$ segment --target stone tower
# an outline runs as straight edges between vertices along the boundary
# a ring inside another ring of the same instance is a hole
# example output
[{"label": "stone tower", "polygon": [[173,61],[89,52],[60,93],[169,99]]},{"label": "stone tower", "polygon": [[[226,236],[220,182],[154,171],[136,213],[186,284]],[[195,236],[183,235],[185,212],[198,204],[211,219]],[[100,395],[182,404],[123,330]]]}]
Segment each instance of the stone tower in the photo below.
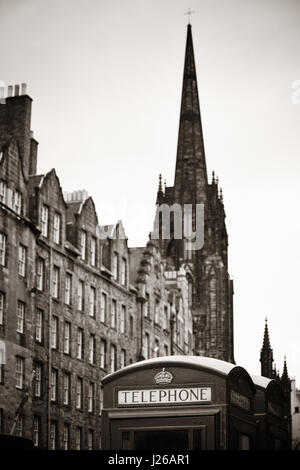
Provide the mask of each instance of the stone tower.
[{"label": "stone tower", "polygon": [[[218,187],[218,182],[213,173],[212,182],[208,181],[198,91],[191,25],[187,26],[187,34],[179,127],[176,165],[174,186],[162,188],[161,177],[157,195],[157,205],[167,204],[169,208],[175,204],[182,208],[188,205],[189,209],[182,218],[182,226],[190,224],[190,231],[183,231],[183,236],[179,239],[174,234],[174,216],[171,208],[170,225],[170,238],[163,237],[164,221],[158,207],[156,217],[156,227],[159,227],[160,249],[168,264],[170,270],[178,270],[181,265],[189,266],[193,283],[192,300],[194,347],[194,354],[212,357],[227,361],[234,362],[233,342],[233,281],[229,278],[227,255],[228,240],[225,222],[225,212],[223,202],[222,192]],[[197,225],[196,208],[201,204],[204,209],[204,243],[201,249],[192,249],[192,239],[190,235]]]}]

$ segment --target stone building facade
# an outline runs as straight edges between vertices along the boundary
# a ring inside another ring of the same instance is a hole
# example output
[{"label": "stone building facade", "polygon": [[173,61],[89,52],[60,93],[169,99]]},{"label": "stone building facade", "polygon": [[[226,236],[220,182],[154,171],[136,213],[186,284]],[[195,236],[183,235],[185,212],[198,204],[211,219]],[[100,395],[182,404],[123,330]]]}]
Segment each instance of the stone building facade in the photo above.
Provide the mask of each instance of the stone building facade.
[{"label": "stone building facade", "polygon": [[[188,283],[185,272],[178,273],[178,279],[167,280],[158,247],[149,242],[146,248],[129,250],[126,235],[121,221],[109,226],[100,225],[93,200],[83,190],[64,195],[54,168],[44,175],[37,174],[37,144],[30,131],[31,97],[17,93],[0,106],[0,340],[5,349],[6,363],[0,366],[0,432],[16,434],[31,438],[38,447],[52,449],[101,449],[101,420],[102,392],[100,382],[102,377],[142,358],[141,341],[148,335],[148,357],[169,354],[187,354],[192,352],[192,324],[188,293]],[[149,294],[148,317],[146,311],[147,292]]]}]

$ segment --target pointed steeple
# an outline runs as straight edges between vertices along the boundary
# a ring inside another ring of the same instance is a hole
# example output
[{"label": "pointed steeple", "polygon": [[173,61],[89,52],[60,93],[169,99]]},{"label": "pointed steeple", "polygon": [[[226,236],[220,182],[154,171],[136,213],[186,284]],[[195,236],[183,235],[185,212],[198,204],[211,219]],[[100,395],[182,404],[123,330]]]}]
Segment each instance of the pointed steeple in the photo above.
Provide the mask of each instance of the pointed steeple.
[{"label": "pointed steeple", "polygon": [[265,326],[263,342],[263,349],[271,349],[271,347],[269,337],[268,327],[267,316],[265,319]]},{"label": "pointed steeple", "polygon": [[286,356],[284,356],[284,361],[283,372],[281,378],[282,381],[289,381],[288,371],[287,368]]},{"label": "pointed steeple", "polygon": [[271,348],[269,336],[267,318],[265,318],[265,325],[263,343],[260,356],[261,368],[261,375],[268,378],[273,378],[273,351]]},{"label": "pointed steeple", "polygon": [[291,382],[288,373],[287,365],[286,356],[284,356],[284,361],[283,372],[280,381],[283,391],[285,397],[284,410],[284,414],[290,421],[291,417]]},{"label": "pointed steeple", "polygon": [[207,196],[207,175],[204,146],[198,92],[195,62],[194,55],[191,25],[187,25],[187,34],[183,80],[178,142],[174,190],[174,202],[183,203],[202,203],[206,202]]},{"label": "pointed steeple", "polygon": [[157,198],[156,202],[157,204],[161,204],[163,201],[164,196],[163,192],[162,183],[162,176],[163,175],[159,174],[159,181],[157,194]]}]

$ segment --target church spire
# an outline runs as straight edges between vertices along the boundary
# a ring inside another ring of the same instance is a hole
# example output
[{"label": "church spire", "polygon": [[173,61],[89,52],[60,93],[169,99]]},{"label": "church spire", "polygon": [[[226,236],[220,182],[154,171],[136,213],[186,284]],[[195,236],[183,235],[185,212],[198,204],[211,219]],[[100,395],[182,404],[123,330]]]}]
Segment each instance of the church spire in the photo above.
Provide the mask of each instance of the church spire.
[{"label": "church spire", "polygon": [[273,351],[271,348],[269,336],[267,318],[265,320],[265,325],[263,343],[260,356],[261,368],[261,375],[268,378],[273,378]]},{"label": "church spire", "polygon": [[265,319],[265,326],[263,342],[263,349],[267,350],[271,348],[269,336],[268,327],[267,316]]},{"label": "church spire", "polygon": [[283,381],[289,381],[288,371],[287,369],[287,365],[286,356],[284,356],[284,362],[283,371],[281,379]]},{"label": "church spire", "polygon": [[207,194],[207,175],[204,146],[198,92],[191,25],[189,23],[187,29],[187,34],[184,69],[181,105],[178,141],[174,191],[174,202],[183,203],[202,203],[206,202]]}]

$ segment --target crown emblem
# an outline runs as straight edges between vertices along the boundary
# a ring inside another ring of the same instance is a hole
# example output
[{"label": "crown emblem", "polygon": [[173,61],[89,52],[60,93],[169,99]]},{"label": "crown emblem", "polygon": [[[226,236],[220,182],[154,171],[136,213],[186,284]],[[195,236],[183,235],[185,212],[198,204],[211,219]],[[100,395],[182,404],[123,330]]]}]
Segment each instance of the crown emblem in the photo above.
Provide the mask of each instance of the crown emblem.
[{"label": "crown emblem", "polygon": [[157,384],[164,384],[171,383],[173,379],[173,375],[169,372],[164,369],[166,368],[163,368],[162,371],[159,372],[155,375],[154,380]]}]

